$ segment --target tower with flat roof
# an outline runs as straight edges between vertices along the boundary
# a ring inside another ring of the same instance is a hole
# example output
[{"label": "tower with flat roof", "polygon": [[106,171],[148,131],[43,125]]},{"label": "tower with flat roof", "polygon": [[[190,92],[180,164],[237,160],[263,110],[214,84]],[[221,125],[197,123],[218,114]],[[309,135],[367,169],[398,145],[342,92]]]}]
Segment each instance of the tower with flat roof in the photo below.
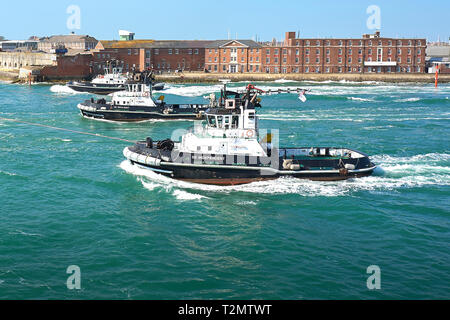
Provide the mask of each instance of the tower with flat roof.
[{"label": "tower with flat roof", "polygon": [[134,40],[135,33],[129,31],[123,30],[119,30],[119,37],[120,41],[130,41]]}]

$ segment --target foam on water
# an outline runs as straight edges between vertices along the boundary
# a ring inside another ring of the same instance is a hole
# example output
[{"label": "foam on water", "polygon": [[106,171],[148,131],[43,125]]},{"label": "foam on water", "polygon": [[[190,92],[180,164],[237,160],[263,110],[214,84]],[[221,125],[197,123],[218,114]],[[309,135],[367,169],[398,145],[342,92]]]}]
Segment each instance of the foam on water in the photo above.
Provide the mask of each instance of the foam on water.
[{"label": "foam on water", "polygon": [[394,100],[394,102],[416,102],[421,100],[421,98],[415,97],[411,98],[407,98]]},{"label": "foam on water", "polygon": [[170,86],[164,90],[164,93],[182,96],[193,97],[203,96],[211,93],[215,93],[220,92],[220,91],[223,87],[222,85],[204,86],[192,86],[176,85],[172,85]]},{"label": "foam on water", "polygon": [[6,175],[9,176],[17,176],[17,174],[6,171],[4,171],[0,170],[0,174]]},{"label": "foam on water", "polygon": [[294,80],[283,79],[279,79],[274,81],[276,83],[283,83],[298,82]]},{"label": "foam on water", "polygon": [[[342,96],[378,94],[388,96],[395,90],[399,94],[405,94],[430,93],[434,94],[438,91],[432,86],[416,85],[412,85],[404,86],[385,83],[373,82],[354,82],[342,81],[336,82],[330,81],[320,82],[306,81],[298,82],[298,85],[283,85],[283,84],[296,81],[284,80],[278,80],[278,82],[259,82],[258,88],[266,91],[270,89],[275,90],[279,89],[286,90],[293,90],[299,87],[304,87],[313,90],[307,95],[320,96]],[[210,94],[219,92],[222,88],[221,84],[215,85],[193,85],[189,86],[183,85],[170,85],[164,92],[164,93],[182,96],[195,97],[205,96]],[[232,90],[245,90],[247,83],[234,83],[227,86]],[[438,93],[443,94],[450,93],[450,86],[444,86],[439,89]],[[404,99],[416,99],[416,97],[409,97]]]},{"label": "foam on water", "polygon": [[347,99],[355,101],[369,102],[373,102],[375,100],[366,98],[354,97],[347,97]]},{"label": "foam on water", "polygon": [[205,198],[207,198],[203,196],[198,194],[194,194],[181,190],[175,190],[173,193],[174,196],[179,200],[199,200]]},{"label": "foam on water", "polygon": [[208,192],[220,192],[224,193],[241,192],[271,194],[297,194],[310,197],[319,196],[331,197],[348,195],[350,193],[362,191],[393,190],[403,188],[410,188],[434,185],[450,185],[450,166],[448,154],[429,154],[425,155],[417,155],[410,157],[395,157],[382,155],[373,157],[373,161],[379,166],[372,177],[333,182],[322,182],[298,179],[289,177],[237,186],[218,186],[197,184],[171,179],[151,171],[134,166],[128,161],[123,161],[120,166],[123,170],[134,175],[139,176],[144,187],[152,191],[158,188],[171,192],[177,199],[188,200],[201,200],[203,196],[196,194],[185,194],[179,190],[194,190]]},{"label": "foam on water", "polygon": [[181,187],[179,187],[171,182],[176,181],[161,175],[157,174],[152,171],[144,169],[132,164],[127,160],[124,160],[120,165],[121,168],[127,172],[139,177],[138,178],[138,182],[139,180],[145,188],[150,191],[156,191],[160,189],[164,190],[165,192],[172,193],[174,197],[178,200],[200,200],[208,197],[201,195],[195,193],[191,193],[182,189],[187,189],[190,184],[181,182]]},{"label": "foam on water", "polygon": [[64,85],[54,85],[50,87],[50,91],[54,93],[63,94],[83,94],[82,92],[78,92]]}]

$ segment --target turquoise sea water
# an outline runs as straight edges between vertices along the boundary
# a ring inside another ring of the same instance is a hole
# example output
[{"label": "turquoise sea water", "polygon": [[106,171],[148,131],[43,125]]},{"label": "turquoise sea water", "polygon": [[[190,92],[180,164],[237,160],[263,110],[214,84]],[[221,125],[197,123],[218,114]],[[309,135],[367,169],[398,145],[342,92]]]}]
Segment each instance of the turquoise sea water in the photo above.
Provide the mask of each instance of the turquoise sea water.
[{"label": "turquoise sea water", "polygon": [[[347,182],[315,182],[287,179],[235,187],[213,187],[182,183],[137,170],[124,161],[122,151],[129,143],[0,120],[0,299],[413,299],[450,299],[450,217],[449,206],[450,184],[450,85],[442,85],[436,90],[432,85],[369,83],[301,83],[280,82],[256,84],[264,89],[302,86],[313,90],[307,103],[301,103],[295,95],[264,96],[260,124],[262,128],[279,129],[282,146],[330,146],[354,148],[372,155],[373,161],[381,166],[375,176]],[[64,87],[44,85],[25,86],[0,84],[0,116],[131,140],[143,139],[148,136],[158,139],[169,138],[175,129],[188,129],[194,123],[181,121],[120,124],[83,119],[75,106],[90,95],[65,93]],[[204,97],[220,86],[200,85],[170,85],[165,94],[167,102],[205,102]],[[366,268],[377,264],[381,270],[381,291],[368,291]],[[66,268],[75,264],[81,268],[81,290],[68,291]],[[243,88],[245,83],[231,85]]]}]

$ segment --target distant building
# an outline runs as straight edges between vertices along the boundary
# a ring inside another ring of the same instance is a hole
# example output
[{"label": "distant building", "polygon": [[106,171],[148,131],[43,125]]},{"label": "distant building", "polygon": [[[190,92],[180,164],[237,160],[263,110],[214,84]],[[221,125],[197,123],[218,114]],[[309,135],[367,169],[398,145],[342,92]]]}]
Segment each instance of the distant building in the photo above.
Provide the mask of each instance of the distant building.
[{"label": "distant building", "polygon": [[59,35],[43,38],[39,40],[38,46],[38,50],[43,52],[54,53],[58,49],[63,47],[67,49],[82,50],[86,51],[89,50],[93,50],[96,46],[98,42],[96,39],[87,35],[78,35],[73,34],[69,35]]},{"label": "distant building", "polygon": [[125,72],[130,71],[142,71],[148,69],[164,72],[174,72],[175,70],[196,71],[204,71],[205,55],[205,47],[213,41],[183,40],[166,41],[162,40],[157,41],[153,40],[134,40],[130,41],[100,41],[95,50],[94,58],[96,71],[103,70],[108,61],[115,60],[122,66]]},{"label": "distant building", "polygon": [[205,59],[205,67],[208,72],[219,72],[234,73],[238,72],[242,73],[253,72],[262,72],[262,45],[252,40],[219,40],[212,42],[206,46]]},{"label": "distant building", "polygon": [[152,48],[150,48],[145,51],[146,57],[146,68],[150,68],[159,71],[169,71],[169,72],[177,70],[188,71],[204,71],[205,65],[205,48],[213,41],[195,40],[162,40],[156,41],[152,44]]},{"label": "distant building", "polygon": [[265,72],[272,73],[392,73],[421,73],[425,72],[426,39],[398,39],[381,37],[379,31],[372,35],[365,35],[361,38],[351,39],[321,39],[317,38],[305,39],[297,38],[295,32],[287,32],[284,44],[265,44],[264,49],[263,60],[265,64]]},{"label": "distant building", "polygon": [[[79,74],[102,73],[105,67],[112,61],[123,67],[124,72],[142,71],[150,68],[158,72],[191,71],[205,71],[217,73],[316,73],[327,74],[352,73],[356,74],[369,73],[427,73],[426,63],[427,39],[402,39],[381,37],[380,32],[364,35],[360,38],[343,38],[339,39],[324,38],[301,38],[294,32],[287,32],[284,41],[257,42],[250,40],[218,40],[214,41],[194,40],[134,40],[135,33],[119,30],[120,40],[108,41],[98,41],[93,37],[76,35],[58,36],[42,39],[38,44],[38,49],[47,52],[54,52],[58,59],[58,68],[47,68],[49,74],[63,73],[76,74],[78,69],[83,71]],[[444,52],[443,56],[434,56],[431,67],[441,64],[441,73],[448,67],[448,49],[434,48],[429,47],[428,53],[432,53],[434,49]],[[8,60],[7,65],[16,65],[16,62]]]},{"label": "distant building", "polygon": [[56,55],[47,53],[37,52],[20,52],[15,51],[11,52],[0,52],[0,68],[10,70],[19,70],[20,68],[37,66],[56,65]]},{"label": "distant building", "polygon": [[38,46],[38,41],[34,40],[11,40],[7,41],[0,41],[0,47],[2,51],[29,51],[33,51],[37,50]]},{"label": "distant building", "polygon": [[296,37],[296,32],[287,32],[285,40],[281,43],[274,40],[270,42],[258,43],[248,40],[225,40],[216,42],[207,48],[205,65],[210,72],[231,72],[300,73],[425,73],[425,67],[426,39],[404,39],[382,38],[379,32],[372,35],[365,35],[361,38],[353,39],[323,39],[315,38],[303,39]]},{"label": "distant building", "polygon": [[426,61],[427,71],[430,73],[435,73],[438,66],[439,68],[439,72],[445,74],[450,74],[450,43],[438,42],[440,43],[429,43],[427,47],[427,56]]}]

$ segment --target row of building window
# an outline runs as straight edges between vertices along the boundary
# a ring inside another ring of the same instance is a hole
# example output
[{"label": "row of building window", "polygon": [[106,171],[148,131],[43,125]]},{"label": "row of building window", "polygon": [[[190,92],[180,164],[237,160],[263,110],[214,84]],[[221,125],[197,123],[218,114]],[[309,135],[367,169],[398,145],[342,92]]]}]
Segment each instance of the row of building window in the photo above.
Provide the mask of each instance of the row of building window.
[{"label": "row of building window", "polygon": [[[305,63],[310,63],[311,59],[308,57],[305,58]],[[347,59],[348,63],[352,63],[353,59],[354,58],[350,57]],[[338,57],[338,63],[342,63],[343,61],[342,57]],[[271,59],[270,58],[266,58],[266,64],[270,64]],[[411,63],[412,60],[409,56],[407,59],[407,63]],[[315,60],[316,63],[320,63],[320,58],[317,57]],[[330,63],[330,58],[328,57],[325,59],[326,63]],[[274,63],[278,63],[279,59],[278,58],[274,58]],[[299,63],[299,59],[297,56],[295,59],[295,63]],[[358,63],[362,63],[362,59],[360,56],[358,59]],[[397,57],[397,62],[401,63],[401,57]],[[421,59],[419,56],[417,59],[417,63],[421,63]],[[393,60],[389,57],[388,56],[387,61],[387,62],[391,62]],[[368,62],[373,61],[372,57],[368,57]],[[287,58],[283,58],[283,63],[287,63]],[[381,59],[379,59],[375,61],[384,61]]]},{"label": "row of building window", "polygon": [[[237,57],[230,57],[230,62],[237,62]],[[249,63],[254,62],[254,61],[253,57],[249,57]],[[255,60],[255,62],[259,62],[260,61],[259,57],[256,57]],[[227,62],[227,57],[223,57],[223,62]],[[241,57],[241,62],[245,62],[245,57]],[[216,57],[214,57],[214,62],[218,62],[218,58]],[[210,62],[212,62],[212,57],[209,57],[208,60]]]},{"label": "row of building window", "polygon": [[[230,48],[230,53],[237,53],[237,48]],[[254,53],[254,49],[252,48],[249,49],[250,53]],[[227,53],[227,48],[225,48],[221,50],[223,50],[223,53]],[[241,53],[245,53],[245,49],[243,47],[241,50]],[[259,48],[256,48],[255,51],[257,53],[259,53]],[[213,50],[213,49],[209,49],[209,53],[212,54]],[[214,52],[217,54],[218,53],[218,49],[214,49]]]},{"label": "row of building window", "polygon": [[[308,55],[310,54],[310,49],[305,49],[305,54]],[[295,55],[300,55],[300,49],[297,48],[295,53],[297,54]],[[399,48],[397,50],[398,54],[402,54],[402,50],[403,49]],[[343,54],[343,49],[339,49],[337,54]],[[275,49],[274,52],[275,55],[278,55],[279,53],[278,49]],[[287,49],[283,49],[283,54],[287,56]],[[417,49],[417,54],[421,54],[422,52],[420,48]],[[411,48],[408,48],[407,52],[409,53],[407,54],[411,54],[412,52]],[[352,49],[348,49],[348,54],[352,54],[353,50]],[[368,50],[368,54],[372,54],[372,50],[370,47]],[[392,54],[392,49],[388,48],[388,54]],[[326,49],[326,54],[329,55],[330,53],[330,49]],[[267,49],[266,52],[267,55],[270,55],[270,49]],[[316,54],[320,54],[320,49],[316,49]],[[362,49],[358,49],[358,54],[362,54]]]},{"label": "row of building window", "polygon": [[[389,73],[393,72],[402,73],[400,72],[407,73],[411,73],[414,68],[408,67],[397,67],[395,68],[387,67],[385,72]],[[320,73],[322,72],[320,67],[305,67],[304,73]],[[380,67],[372,68],[374,67],[369,67],[365,69],[365,72],[372,73],[380,73],[384,70]],[[362,73],[362,67],[347,67],[347,73]],[[338,67],[337,70],[338,73],[342,73],[346,70],[342,67]],[[300,68],[292,68],[292,72],[296,73],[300,73]],[[331,69],[327,66],[324,70],[325,73],[330,73]],[[273,69],[274,73],[280,73],[280,69],[276,67]],[[288,69],[283,67],[281,70],[282,73],[287,73]],[[271,68],[266,66],[266,73],[271,73]],[[415,70],[419,73],[421,72],[421,68],[416,66]]]},{"label": "row of building window", "polygon": [[[172,49],[168,49],[168,54],[171,55],[172,55],[174,51],[176,56],[177,55],[180,53],[179,49],[175,49],[175,50]],[[188,54],[190,54],[190,55],[194,52],[195,55],[198,55],[199,53],[199,49],[197,49],[191,50],[193,49],[188,49]],[[159,53],[159,49],[155,49],[155,55],[158,55]]]},{"label": "row of building window", "polygon": [[[260,72],[260,66],[258,65],[255,66],[251,65],[248,68],[248,72]],[[218,70],[218,66],[216,65],[213,66],[209,65],[208,64],[207,68],[210,72],[214,70],[214,72],[217,72]],[[223,72],[227,72],[228,70],[228,66],[223,64],[222,69]],[[246,66],[241,66],[241,72],[246,72],[245,67]]]},{"label": "row of building window", "polygon": [[[178,49],[168,49],[168,54],[171,55],[174,53],[176,55],[180,54],[180,50]],[[189,55],[196,54],[194,55],[199,55],[199,49],[188,49],[188,53]],[[150,58],[151,54],[151,52],[150,50],[146,50],[145,54],[146,56],[146,58]],[[155,55],[159,55],[160,51],[160,49],[154,49],[154,53]],[[128,55],[132,55],[133,53],[133,49],[128,49]],[[134,49],[134,55],[138,55],[139,53],[139,49]]]},{"label": "row of building window", "polygon": [[[311,46],[311,41],[309,40],[305,40],[305,46]],[[353,46],[353,40],[346,40],[348,45],[349,46]],[[362,46],[363,44],[363,40],[358,40],[356,41],[357,45]],[[326,39],[325,43],[326,47],[331,45],[331,41]],[[321,45],[321,41],[320,40],[316,40],[315,42],[315,46],[319,46]],[[401,40],[397,40],[397,44],[398,46],[402,46],[403,45],[403,41]],[[372,40],[368,40],[368,46],[372,46],[374,42]],[[383,45],[383,41],[382,40],[378,40],[378,46],[382,46]],[[393,41],[392,40],[388,40],[388,46],[392,46],[393,45]],[[409,40],[406,42],[408,46],[412,46],[412,42],[413,41]],[[344,42],[341,40],[339,40],[338,43],[339,46],[343,46]],[[421,46],[422,44],[420,40],[417,41],[417,46]],[[300,41],[296,40],[296,46],[300,46]]]},{"label": "row of building window", "polygon": [[[171,55],[175,52],[175,56],[179,54],[179,49],[168,49],[168,54]],[[191,54],[194,52],[195,56],[199,54],[199,49],[189,49],[187,54]],[[110,54],[97,54],[97,58],[110,58]],[[151,55],[150,50],[146,50],[145,57],[150,59]],[[397,48],[397,54],[402,54],[402,48]],[[139,55],[139,49],[134,49],[134,55]],[[154,54],[159,56],[159,49],[154,49]],[[339,48],[338,52],[339,56],[343,54],[343,50]],[[310,49],[305,49],[305,54],[308,55],[310,54]],[[388,56],[392,54],[392,50],[389,48],[387,52]],[[407,54],[412,54],[411,48],[407,48]],[[128,55],[133,55],[132,49],[128,49]],[[279,53],[278,49],[274,49],[274,55],[278,55]],[[349,55],[353,54],[353,50],[348,48],[348,53]],[[422,53],[421,48],[417,49],[417,54],[419,55]],[[296,49],[295,55],[300,55],[300,50]],[[368,55],[372,54],[372,49],[368,48]],[[270,55],[270,49],[266,49],[266,55]],[[283,54],[287,56],[287,49],[283,49]],[[330,49],[326,49],[326,54],[330,56]],[[362,49],[358,49],[358,54],[362,55]],[[320,49],[316,49],[316,54],[319,55],[320,53]],[[257,63],[259,60],[259,56],[255,57]],[[250,61],[252,61],[254,57],[249,57]],[[214,61],[217,62],[217,56]],[[232,59],[236,59],[235,57],[231,57]],[[240,58],[244,60],[244,57]],[[209,58],[209,59],[211,63],[211,58]]]}]

